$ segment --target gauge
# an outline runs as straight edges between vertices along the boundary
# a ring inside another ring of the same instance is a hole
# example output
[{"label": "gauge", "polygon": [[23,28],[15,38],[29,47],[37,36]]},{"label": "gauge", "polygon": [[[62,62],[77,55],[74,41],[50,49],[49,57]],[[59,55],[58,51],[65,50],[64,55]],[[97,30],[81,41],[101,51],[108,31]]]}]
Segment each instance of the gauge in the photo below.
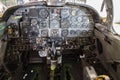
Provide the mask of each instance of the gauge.
[{"label": "gauge", "polygon": [[61,17],[64,18],[68,18],[70,15],[70,10],[67,8],[65,8],[61,10]]},{"label": "gauge", "polygon": [[87,23],[83,23],[82,26],[84,28],[88,28],[88,24]]},{"label": "gauge", "polygon": [[81,34],[81,30],[77,30],[76,32],[79,37]]},{"label": "gauge", "polygon": [[27,34],[28,33],[28,29],[27,28],[23,28],[24,33]]},{"label": "gauge", "polygon": [[79,22],[77,25],[77,28],[81,28],[83,25],[82,26],[83,22]]},{"label": "gauge", "polygon": [[72,11],[71,13],[73,17],[74,16],[76,15],[76,11]]},{"label": "gauge", "polygon": [[41,38],[37,37],[36,40],[36,44],[39,44],[39,46],[42,42]]},{"label": "gauge", "polygon": [[54,29],[52,30],[51,31],[51,36],[55,37],[59,35],[59,33],[58,29]]},{"label": "gauge", "polygon": [[91,30],[89,30],[88,33],[89,36],[93,34],[93,31]]},{"label": "gauge", "polygon": [[83,36],[87,35],[87,31],[85,30],[83,30],[82,33],[82,35],[85,35]]},{"label": "gauge", "polygon": [[89,18],[85,16],[82,18],[85,23],[89,23]]},{"label": "gauge", "polygon": [[71,24],[77,24],[78,23],[76,18],[77,17],[73,16],[70,18]]},{"label": "gauge", "polygon": [[47,51],[38,51],[40,57],[46,57],[47,55]]},{"label": "gauge", "polygon": [[60,16],[57,14],[52,14],[51,13],[50,18],[51,21],[55,19],[56,20],[60,20]]},{"label": "gauge", "polygon": [[50,27],[53,28],[59,28],[60,25],[58,20],[54,19],[55,20],[50,21]]},{"label": "gauge", "polygon": [[37,36],[38,36],[39,32],[40,31],[36,28],[34,26],[30,32],[30,36],[34,37]]},{"label": "gauge", "polygon": [[37,19],[31,19],[31,24],[33,25],[37,25],[38,22]]},{"label": "gauge", "polygon": [[77,8],[73,8],[71,12],[71,15],[74,16],[77,14]]},{"label": "gauge", "polygon": [[77,15],[84,15],[85,13],[83,11],[79,10],[77,11]]},{"label": "gauge", "polygon": [[59,14],[60,12],[60,8],[51,8],[50,12],[53,14]]},{"label": "gauge", "polygon": [[61,33],[62,36],[65,37],[68,35],[69,31],[67,30],[62,30]]},{"label": "gauge", "polygon": [[[38,9],[34,8],[30,8],[29,11],[28,15],[30,16],[28,17],[38,17]],[[23,11],[20,11],[21,14]],[[26,8],[25,10],[27,10]]]},{"label": "gauge", "polygon": [[70,23],[69,20],[65,19],[66,20],[62,20],[61,23],[61,27],[64,28],[69,28],[70,27]]},{"label": "gauge", "polygon": [[76,35],[76,31],[75,30],[71,30],[70,33],[72,35]]},{"label": "gauge", "polygon": [[42,28],[46,28],[47,26],[47,22],[46,21],[42,21],[39,23],[39,27]]},{"label": "gauge", "polygon": [[82,16],[78,16],[77,19],[78,22],[82,22]]},{"label": "gauge", "polygon": [[48,36],[48,30],[41,30],[41,36],[44,37]]},{"label": "gauge", "polygon": [[39,16],[44,19],[48,17],[49,14],[47,9],[45,8],[43,8],[39,10]]},{"label": "gauge", "polygon": [[36,42],[35,38],[34,38],[30,36],[29,37],[29,42],[31,43],[35,43]]}]

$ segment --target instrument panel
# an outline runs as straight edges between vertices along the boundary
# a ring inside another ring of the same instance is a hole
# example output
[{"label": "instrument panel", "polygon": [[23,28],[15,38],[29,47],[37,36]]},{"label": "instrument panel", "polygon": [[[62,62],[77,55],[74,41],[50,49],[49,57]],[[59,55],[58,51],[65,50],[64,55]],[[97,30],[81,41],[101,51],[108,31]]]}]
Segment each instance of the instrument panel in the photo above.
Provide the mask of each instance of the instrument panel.
[{"label": "instrument panel", "polygon": [[[81,45],[87,45],[91,43],[91,41],[89,41],[89,38],[93,37],[93,33],[94,25],[93,16],[87,8],[82,6],[69,5],[61,6],[51,6],[41,5],[43,6],[37,5],[39,6],[35,6],[23,7],[16,10],[13,15],[10,16],[7,22],[8,26],[7,31],[8,38],[17,40],[15,39],[21,40],[20,44],[23,43],[21,44],[26,44],[27,51],[28,50],[30,49],[38,51],[38,54],[41,50],[45,51],[46,48],[44,47],[52,47],[52,44],[50,43],[55,43],[55,45],[57,48],[63,46],[63,48],[68,49],[79,49]],[[24,46],[25,45],[23,45],[23,49],[25,49]],[[21,47],[20,49],[22,49]]]},{"label": "instrument panel", "polygon": [[[21,35],[24,37],[25,34],[22,34],[23,33],[24,30],[28,36],[25,37],[89,37],[93,35],[94,23],[93,19],[91,15],[87,9],[83,7],[73,6],[56,7],[38,6],[40,7],[31,7],[21,8],[17,10],[16,11],[12,17],[21,16],[23,21],[19,22],[23,24],[29,24],[24,27],[24,25],[20,25],[21,28]],[[11,23],[11,20],[13,24],[13,21],[11,17],[10,17],[8,21],[8,23]]]}]

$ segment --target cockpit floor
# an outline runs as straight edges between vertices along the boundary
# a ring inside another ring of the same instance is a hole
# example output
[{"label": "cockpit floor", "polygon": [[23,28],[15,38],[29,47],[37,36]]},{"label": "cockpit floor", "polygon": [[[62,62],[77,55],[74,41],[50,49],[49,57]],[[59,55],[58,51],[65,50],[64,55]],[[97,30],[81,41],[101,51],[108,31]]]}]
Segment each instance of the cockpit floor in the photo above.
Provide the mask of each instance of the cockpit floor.
[{"label": "cockpit floor", "polygon": [[[81,70],[83,70],[80,62],[76,62],[74,63],[64,63],[61,69],[59,70],[61,70],[60,73],[56,73],[55,71],[55,76],[54,80],[83,80],[83,71]],[[26,78],[23,80],[52,80],[50,78],[49,69],[43,64],[30,64],[30,67],[28,67],[25,74],[27,74]]]}]

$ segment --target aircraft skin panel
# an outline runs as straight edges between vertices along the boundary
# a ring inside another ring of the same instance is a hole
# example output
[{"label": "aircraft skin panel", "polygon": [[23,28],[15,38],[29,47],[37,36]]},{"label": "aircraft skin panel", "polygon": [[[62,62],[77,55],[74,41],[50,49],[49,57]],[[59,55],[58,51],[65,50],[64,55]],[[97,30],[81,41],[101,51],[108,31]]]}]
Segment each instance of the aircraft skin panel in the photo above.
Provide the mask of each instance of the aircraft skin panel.
[{"label": "aircraft skin panel", "polygon": [[[111,73],[114,77],[114,78],[118,78],[116,77],[119,76],[120,72],[119,74],[120,70],[119,64],[117,66],[116,64],[115,73],[113,69],[114,69],[112,65],[113,63],[114,65],[114,62],[118,63],[120,62],[120,58],[119,55],[120,57],[119,51],[120,53],[120,47],[119,49],[120,45],[119,46],[120,43],[119,36],[117,36],[109,32],[105,32],[102,30],[98,29],[94,31],[96,38],[99,39],[102,45],[103,51],[101,54],[98,54],[103,62],[104,62],[107,67],[109,67],[109,70],[112,70]],[[107,35],[107,39],[106,41],[106,37]]]},{"label": "aircraft skin panel", "polygon": [[[119,48],[120,46],[119,44],[120,42],[119,38],[115,35],[111,34],[113,33],[101,31],[95,30],[95,36],[99,39],[100,39],[101,42],[103,46],[103,52],[104,50],[103,55],[105,53],[106,56],[104,57],[108,57],[109,60],[107,61],[111,60],[109,61],[113,60],[119,62],[120,58],[119,56],[120,56],[119,52],[120,50]],[[107,40],[109,41],[106,41],[106,39],[107,37],[108,39]],[[99,27],[100,27],[100,26],[99,25]],[[101,35],[101,33],[102,33],[102,34]]]}]

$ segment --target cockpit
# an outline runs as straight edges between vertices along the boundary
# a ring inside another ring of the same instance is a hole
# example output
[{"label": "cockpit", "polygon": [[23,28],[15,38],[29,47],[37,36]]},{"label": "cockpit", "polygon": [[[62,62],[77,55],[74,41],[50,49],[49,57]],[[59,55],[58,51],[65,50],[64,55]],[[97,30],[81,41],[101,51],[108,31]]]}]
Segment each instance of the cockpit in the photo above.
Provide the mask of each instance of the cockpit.
[{"label": "cockpit", "polygon": [[[112,12],[109,11],[110,7],[107,5],[109,16],[107,16],[106,22],[103,22],[103,21],[98,12],[92,7],[88,5],[84,4],[75,3],[71,2],[63,3],[64,1],[59,2],[61,1],[54,0],[52,3],[48,1],[42,1],[25,4],[12,7],[7,10],[2,17],[3,21],[1,25],[7,26],[4,29],[4,34],[1,38],[1,43],[2,41],[0,53],[1,51],[1,65],[2,69],[1,73],[4,74],[0,79],[3,80],[118,80],[114,75],[113,77],[111,73],[108,68],[107,70],[107,65],[102,60],[101,56],[105,51],[107,52],[104,47],[108,45],[112,45],[112,43],[108,35],[103,36],[102,32],[106,33],[105,32],[110,30],[110,28],[109,28],[112,24]],[[117,56],[113,57],[113,56],[108,57],[113,59],[113,61],[119,59]],[[104,0],[103,5],[107,3]],[[103,26],[109,26],[107,27],[103,28],[105,27]]]}]

